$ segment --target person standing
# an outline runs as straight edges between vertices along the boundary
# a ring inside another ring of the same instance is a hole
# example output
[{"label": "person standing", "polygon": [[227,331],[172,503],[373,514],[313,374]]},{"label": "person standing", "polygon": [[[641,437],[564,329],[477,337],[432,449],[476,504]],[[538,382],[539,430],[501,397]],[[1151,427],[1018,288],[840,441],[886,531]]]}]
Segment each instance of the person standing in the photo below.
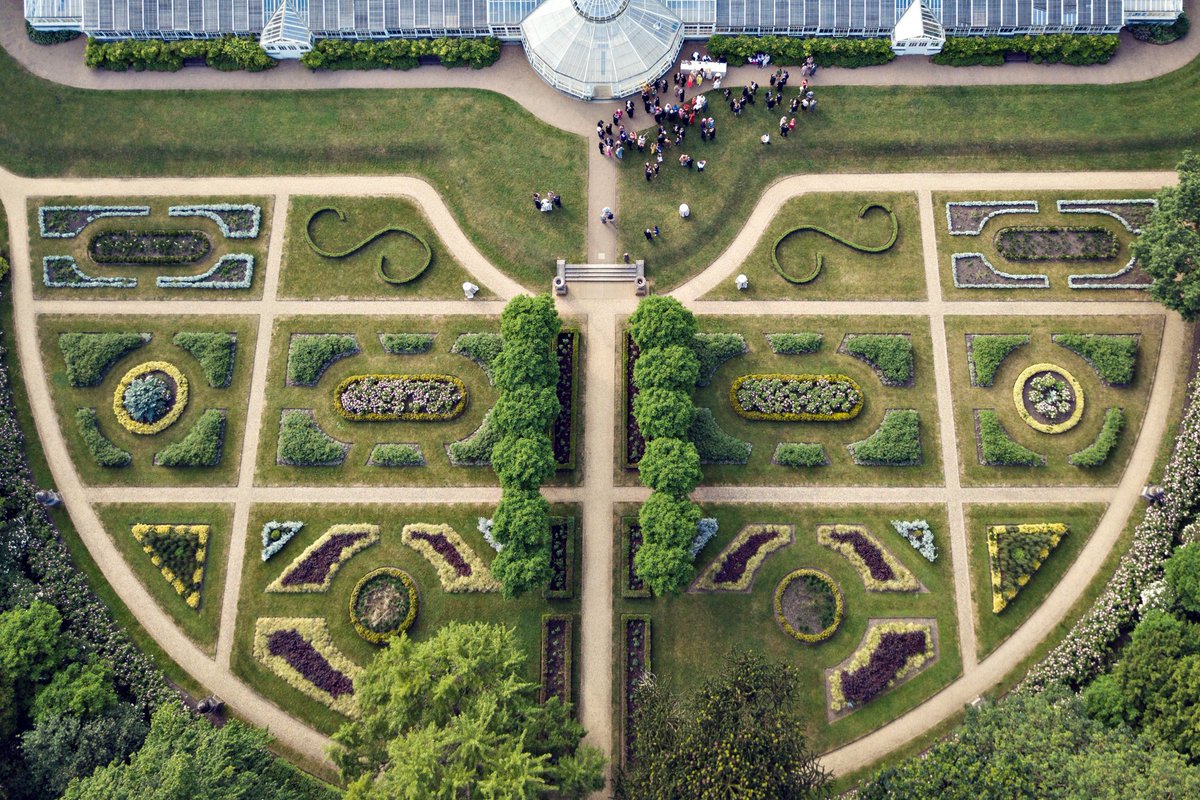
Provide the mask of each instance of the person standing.
[{"label": "person standing", "polygon": [[540,195],[538,192],[533,192],[533,202],[535,210],[540,210],[542,203]]},{"label": "person standing", "polygon": [[614,220],[614,214],[611,208],[606,206],[602,209],[601,214],[601,220],[602,224],[606,224]]},{"label": "person standing", "polygon": [[652,241],[654,237],[653,231],[649,228],[644,230],[644,235],[647,241]]}]

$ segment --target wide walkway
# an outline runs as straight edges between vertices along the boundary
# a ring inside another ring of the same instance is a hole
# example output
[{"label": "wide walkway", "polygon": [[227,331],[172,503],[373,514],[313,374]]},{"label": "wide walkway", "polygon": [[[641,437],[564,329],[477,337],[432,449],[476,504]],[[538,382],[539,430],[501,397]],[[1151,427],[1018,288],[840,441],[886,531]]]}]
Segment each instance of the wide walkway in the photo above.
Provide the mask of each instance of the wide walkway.
[{"label": "wide walkway", "polygon": [[[414,178],[302,177],[160,179],[25,179],[0,171],[0,197],[10,222],[17,346],[37,428],[57,485],[81,537],[113,588],[159,645],[196,680],[225,699],[239,715],[272,731],[287,747],[320,762],[328,740],[246,686],[230,669],[245,547],[255,532],[247,530],[250,505],[261,502],[448,503],[496,500],[498,490],[479,487],[269,487],[255,484],[254,462],[264,421],[269,335],[278,316],[306,313],[329,314],[498,313],[502,302],[412,301],[341,302],[288,300],[277,296],[288,198],[294,194],[404,194],[419,204],[442,240],[469,272],[504,300],[522,290],[474,249],[432,187]],[[821,301],[709,302],[696,299],[731,276],[783,203],[801,193],[828,188],[834,176],[802,176],[779,181],[767,190],[740,233],[719,260],[674,292],[698,313],[791,314],[903,313],[929,316],[934,334],[934,370],[945,478],[943,486],[914,488],[836,487],[703,487],[696,492],[698,502],[794,503],[935,502],[947,505],[963,674],[930,699],[875,732],[823,756],[826,766],[839,773],[865,766],[939,724],[1007,675],[1055,628],[1093,580],[1135,506],[1172,415],[1148,414],[1126,471],[1117,487],[963,488],[959,482],[957,435],[950,409],[953,382],[942,320],[948,314],[1001,315],[1165,315],[1166,328],[1148,407],[1167,409],[1177,385],[1185,337],[1180,319],[1150,302],[981,302],[943,299],[933,230],[940,216],[931,204],[933,191],[992,189],[1152,189],[1174,181],[1174,172],[1131,173],[838,175],[839,189],[870,191],[915,190],[919,200],[927,299],[900,304]],[[235,488],[86,487],[70,459],[50,396],[49,374],[37,341],[38,316],[64,313],[213,315],[234,313],[259,317],[246,431]],[[33,196],[272,195],[276,199],[262,300],[94,301],[82,296],[35,300],[26,220],[26,199]],[[630,286],[573,286],[559,307],[585,325],[587,394],[584,403],[583,484],[546,490],[551,500],[582,505],[583,537],[580,715],[592,742],[609,752],[613,741],[613,604],[612,563],[613,503],[643,500],[645,489],[614,486],[618,376],[617,337],[621,318],[637,305]],[[1109,507],[1081,554],[1031,618],[985,660],[976,660],[963,505],[982,502],[1042,503],[1104,501]],[[198,648],[161,609],[124,560],[93,509],[96,502],[219,502],[234,505],[234,524],[215,656]]]}]

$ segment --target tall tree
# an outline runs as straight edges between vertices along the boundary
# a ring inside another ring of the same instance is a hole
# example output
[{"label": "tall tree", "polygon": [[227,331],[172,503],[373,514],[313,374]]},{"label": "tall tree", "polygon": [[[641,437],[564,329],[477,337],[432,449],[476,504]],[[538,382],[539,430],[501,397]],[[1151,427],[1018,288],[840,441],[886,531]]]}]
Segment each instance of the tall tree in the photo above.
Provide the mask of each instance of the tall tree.
[{"label": "tall tree", "polygon": [[427,641],[416,643],[403,634],[381,651],[354,682],[362,717],[344,725],[333,738],[340,746],[331,753],[348,785],[347,800],[505,798],[582,797],[603,786],[603,757],[594,749],[580,744],[584,731],[571,717],[569,708],[555,701],[539,706],[532,685],[523,678],[525,660],[512,629],[494,624],[449,622]]},{"label": "tall tree", "polygon": [[1153,279],[1149,293],[1169,309],[1177,310],[1187,321],[1195,320],[1200,313],[1200,273],[1197,260],[1200,256],[1200,155],[1187,151],[1178,166],[1179,181],[1177,186],[1164,188],[1156,195],[1160,206],[1151,215],[1141,234],[1132,244],[1132,254]]}]

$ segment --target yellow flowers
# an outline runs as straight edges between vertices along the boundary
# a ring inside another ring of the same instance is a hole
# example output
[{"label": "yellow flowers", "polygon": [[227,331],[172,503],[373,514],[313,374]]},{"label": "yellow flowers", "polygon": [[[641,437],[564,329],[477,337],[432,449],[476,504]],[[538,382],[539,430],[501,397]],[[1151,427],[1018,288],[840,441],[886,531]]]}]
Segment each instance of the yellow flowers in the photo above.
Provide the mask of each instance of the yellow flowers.
[{"label": "yellow flowers", "polygon": [[[1074,428],[1082,418],[1084,407],[1084,392],[1078,381],[1066,370],[1056,365],[1048,363],[1033,364],[1022,372],[1014,382],[1013,393],[1014,404],[1022,420],[1034,429],[1047,434],[1058,434]],[[1074,396],[1075,406],[1071,415],[1060,422],[1052,424],[1043,423],[1032,416],[1025,408],[1025,386],[1027,381],[1036,374],[1049,371],[1066,379]]]},{"label": "yellow flowers", "polygon": [[[795,570],[787,574],[779,584],[775,592],[774,605],[776,619],[788,635],[802,642],[813,644],[822,642],[832,637],[840,625],[844,611],[844,600],[840,590],[832,578],[819,570],[805,568]],[[790,584],[801,579],[806,580],[816,579],[826,586],[835,600],[835,607],[833,620],[826,628],[814,634],[795,629],[784,614],[783,597]]]},{"label": "yellow flowers", "polygon": [[[1062,523],[1027,523],[1016,525],[997,525],[987,527],[987,543],[990,565],[993,613],[999,614],[1028,582],[1047,557],[1069,531],[1068,526]],[[1017,563],[1010,557],[1011,547],[1015,543],[1037,548],[1025,563]]]},{"label": "yellow flowers", "polygon": [[[159,433],[178,420],[187,406],[188,398],[188,381],[178,368],[168,362],[158,361],[148,361],[131,368],[120,380],[113,394],[113,411],[119,423],[129,432],[141,435],[151,435]],[[163,372],[176,384],[175,400],[165,415],[153,423],[143,423],[133,419],[125,408],[124,401],[126,391],[135,379],[153,372]]]},{"label": "yellow flowers", "polygon": [[442,589],[446,592],[494,592],[500,590],[500,585],[472,547],[451,526],[416,523],[407,525],[401,531],[401,541],[423,555],[437,570]]},{"label": "yellow flowers", "polygon": [[[158,568],[163,578],[185,601],[188,606],[194,610],[199,608],[205,569],[206,547],[209,531],[209,525],[181,524],[139,524],[132,525],[131,534],[142,546],[143,552],[150,556],[151,563]],[[167,559],[155,546],[155,542],[178,537],[196,546],[192,557],[182,557],[177,553],[167,552]],[[198,565],[180,575],[165,562],[169,560],[181,569],[193,562]],[[183,582],[185,577],[191,580],[187,583]]]}]

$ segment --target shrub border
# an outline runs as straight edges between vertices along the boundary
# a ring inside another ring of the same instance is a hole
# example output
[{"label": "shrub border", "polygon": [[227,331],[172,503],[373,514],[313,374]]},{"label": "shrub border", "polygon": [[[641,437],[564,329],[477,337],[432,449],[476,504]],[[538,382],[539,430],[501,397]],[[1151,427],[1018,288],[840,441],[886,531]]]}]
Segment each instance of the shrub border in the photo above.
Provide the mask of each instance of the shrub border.
[{"label": "shrub border", "polygon": [[[1084,412],[1085,396],[1081,385],[1069,371],[1055,364],[1049,363],[1039,363],[1030,366],[1021,372],[1014,384],[1013,393],[1014,404],[1021,419],[1032,428],[1045,434],[1058,434],[1073,429],[1081,420]],[[1064,377],[1075,393],[1076,405],[1071,417],[1059,423],[1051,424],[1043,423],[1034,418],[1024,407],[1024,398],[1023,391],[1025,382],[1037,372],[1052,371]]]},{"label": "shrub border", "polygon": [[[183,413],[188,403],[189,395],[188,381],[181,371],[172,364],[164,361],[148,361],[133,367],[127,371],[117,384],[113,396],[113,411],[118,421],[125,430],[138,435],[154,435],[164,430],[178,420]],[[163,417],[152,423],[143,423],[133,419],[123,405],[124,393],[135,379],[148,373],[157,371],[165,372],[176,384],[175,402]]]},{"label": "shrub border", "polygon": [[[844,615],[844,600],[842,592],[834,579],[823,571],[812,568],[801,568],[789,572],[779,583],[774,594],[774,615],[785,634],[803,643],[816,644],[826,641],[834,635],[841,625]],[[815,576],[829,587],[834,595],[836,604],[834,621],[825,629],[816,634],[808,634],[797,630],[784,618],[782,608],[782,597],[784,592],[793,581],[806,576]]]},{"label": "shrub border", "polygon": [[565,696],[560,699],[564,704],[572,702],[572,693],[573,656],[574,642],[573,638],[574,614],[548,613],[541,616],[541,637],[539,687],[539,696],[540,702],[544,703],[549,699],[544,681],[547,666],[548,624],[553,621],[560,621],[565,622],[565,652],[563,670],[563,683]]},{"label": "shrub border", "polygon": [[[349,602],[350,618],[358,635],[365,640],[373,644],[382,644],[410,628],[416,619],[419,606],[419,594],[415,582],[409,573],[397,567],[383,566],[369,572],[358,580],[352,590]],[[409,607],[406,616],[394,630],[382,633],[371,630],[360,622],[355,611],[359,595],[366,582],[381,575],[386,575],[397,578],[406,587],[409,598]]]},{"label": "shrub border", "polygon": [[976,337],[1003,336],[1013,336],[1024,337],[1024,342],[1013,347],[1000,361],[997,365],[997,372],[1006,359],[1023,346],[1030,344],[1032,340],[1031,334],[1015,333],[1011,334],[997,333],[965,333],[967,356],[967,362],[971,386],[981,388],[990,388],[994,385],[995,375],[994,373],[990,382],[986,384],[980,383],[977,378],[977,369],[974,352],[974,341]]},{"label": "shrub border", "polygon": [[[1120,407],[1111,407],[1105,410],[1105,417],[1101,429],[1092,443],[1067,457],[1068,463],[1074,466],[1084,469],[1097,468],[1105,464],[1120,442],[1120,434],[1125,425],[1125,416],[1124,409]],[[1097,453],[1101,448],[1101,441],[1111,430],[1112,444],[1105,450],[1102,459],[1095,464],[1077,463],[1084,454],[1096,447]]]}]

